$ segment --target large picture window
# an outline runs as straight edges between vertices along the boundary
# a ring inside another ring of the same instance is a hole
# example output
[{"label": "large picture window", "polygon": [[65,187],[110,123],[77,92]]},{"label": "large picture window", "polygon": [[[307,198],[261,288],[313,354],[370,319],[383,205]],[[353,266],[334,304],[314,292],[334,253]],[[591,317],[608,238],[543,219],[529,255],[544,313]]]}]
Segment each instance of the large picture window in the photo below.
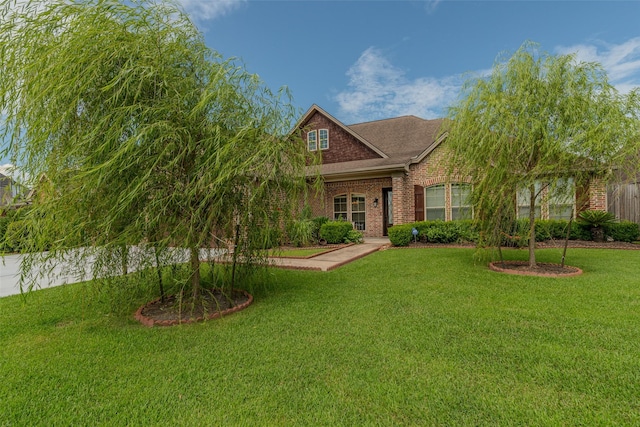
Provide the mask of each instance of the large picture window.
[{"label": "large picture window", "polygon": [[549,219],[556,219],[569,220],[574,216],[575,204],[575,187],[573,178],[563,179],[557,181],[556,185],[551,188],[552,193],[549,197]]},{"label": "large picture window", "polygon": [[[530,214],[530,201],[531,193],[529,189],[524,189],[517,192],[517,212],[518,218],[524,218],[528,219]],[[542,218],[541,203],[542,197],[541,192],[542,188],[542,184],[540,182],[536,182],[534,186],[534,190],[536,195],[535,206],[535,218],[538,219]]]},{"label": "large picture window", "polygon": [[451,220],[472,219],[472,208],[470,204],[471,185],[460,183],[455,184],[451,184]]},{"label": "large picture window", "polygon": [[445,199],[445,184],[441,184],[428,187],[426,187],[425,192],[426,214],[426,220],[446,220],[445,212],[446,208]]},{"label": "large picture window", "polygon": [[355,229],[361,231],[366,229],[366,200],[365,195],[357,194],[345,195],[347,194],[335,196],[333,200],[334,210],[333,216],[334,220],[338,220],[351,221]]},{"label": "large picture window", "polygon": [[[573,178],[561,179],[551,183],[536,182],[535,187],[536,196],[535,219],[560,219],[569,220],[574,216],[575,208],[575,186]],[[518,192],[517,197],[517,208],[518,218],[529,218],[530,206],[530,192],[527,188]]]}]

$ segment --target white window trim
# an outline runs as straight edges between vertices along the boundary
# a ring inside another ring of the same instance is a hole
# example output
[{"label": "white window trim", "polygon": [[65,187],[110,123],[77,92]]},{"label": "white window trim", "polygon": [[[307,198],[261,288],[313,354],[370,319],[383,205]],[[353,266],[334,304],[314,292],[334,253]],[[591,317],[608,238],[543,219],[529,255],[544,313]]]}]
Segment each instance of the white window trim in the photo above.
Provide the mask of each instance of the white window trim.
[{"label": "white window trim", "polygon": [[[351,193],[349,198],[350,202],[348,206],[350,211],[350,215],[351,221],[355,229],[359,231],[365,231],[367,224],[366,215],[367,211],[366,206],[366,202],[367,198],[365,194],[359,193]],[[363,205],[364,203],[364,210],[360,211],[353,211],[353,197],[362,197],[364,200]],[[358,229],[355,225],[355,221],[353,219],[353,214],[355,213],[361,214],[360,213],[364,214],[364,226],[362,229]]]},{"label": "white window trim", "polygon": [[[366,194],[362,193],[343,193],[334,195],[332,199],[333,207],[333,220],[339,220],[336,217],[335,203],[335,199],[339,197],[346,197],[346,206],[347,210],[344,213],[345,217],[344,220],[349,222],[353,225],[354,229],[357,229],[353,220],[353,213],[364,213],[364,228],[357,231],[366,231],[367,227],[367,198]],[[364,197],[364,211],[353,211],[352,206],[353,197]],[[340,214],[344,214],[341,211]]]},{"label": "white window trim", "polygon": [[425,221],[433,221],[428,218],[428,211],[429,207],[427,201],[427,189],[430,188],[442,186],[444,190],[443,197],[444,195],[443,206],[431,207],[431,209],[444,209],[444,220],[447,221],[449,217],[447,210],[447,192],[450,200],[450,187],[446,184],[442,183],[438,183],[424,187],[424,215]]},{"label": "white window trim", "polygon": [[[453,186],[456,185],[458,186],[463,185],[468,186],[472,192],[472,186],[470,183],[460,182],[452,182],[448,184],[449,190],[449,207],[447,210],[449,220],[453,220],[453,209],[455,208],[459,209],[469,207],[471,212],[471,218],[467,219],[474,219],[474,210],[472,204],[462,205],[454,205],[453,190]],[[445,203],[446,205],[446,200]]]},{"label": "white window trim", "polygon": [[344,213],[345,217],[344,220],[348,220],[350,214],[349,211],[350,195],[348,194],[338,194],[334,196],[333,197],[333,220],[339,220],[336,216],[335,202],[336,198],[341,197],[345,197],[345,201],[346,209],[344,212],[340,211],[340,215]]},{"label": "white window trim", "polygon": [[[308,151],[317,151],[318,147],[318,134],[317,130],[312,130],[307,133],[307,147]],[[310,137],[313,133],[314,136],[315,148],[311,149]]]},{"label": "white window trim", "polygon": [[[327,129],[319,129],[318,131],[317,146],[319,150],[328,150],[329,148],[329,130]],[[322,139],[320,136],[323,131],[326,132],[326,147],[322,148]]]}]

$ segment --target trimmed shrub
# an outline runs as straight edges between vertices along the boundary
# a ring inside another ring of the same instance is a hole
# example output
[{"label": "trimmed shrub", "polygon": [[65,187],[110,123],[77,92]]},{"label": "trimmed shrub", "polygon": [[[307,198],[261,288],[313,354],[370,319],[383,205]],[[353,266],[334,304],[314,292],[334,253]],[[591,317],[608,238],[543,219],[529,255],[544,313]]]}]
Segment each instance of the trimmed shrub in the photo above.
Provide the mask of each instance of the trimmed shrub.
[{"label": "trimmed shrub", "polygon": [[637,240],[640,236],[640,227],[637,223],[629,221],[620,221],[619,223],[615,223],[609,224],[604,227],[605,233],[616,241],[627,242],[632,242]]},{"label": "trimmed shrub", "polygon": [[358,243],[358,244],[363,242],[363,233],[360,231],[354,229],[349,231],[344,239],[345,244],[346,243]]},{"label": "trimmed shrub", "polygon": [[401,225],[394,225],[388,229],[388,236],[392,245],[397,246],[407,246],[413,239],[412,230],[414,224],[405,224]]},{"label": "trimmed shrub", "polygon": [[350,222],[342,221],[328,221],[322,225],[320,229],[320,238],[325,239],[328,243],[332,244],[336,244],[343,243],[346,236],[353,228],[352,224]]}]

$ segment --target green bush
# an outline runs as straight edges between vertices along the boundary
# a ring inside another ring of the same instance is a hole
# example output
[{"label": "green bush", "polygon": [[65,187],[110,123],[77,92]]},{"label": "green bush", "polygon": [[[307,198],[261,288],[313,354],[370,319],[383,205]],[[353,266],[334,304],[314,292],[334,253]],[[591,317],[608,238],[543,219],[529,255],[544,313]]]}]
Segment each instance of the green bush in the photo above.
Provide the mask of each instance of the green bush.
[{"label": "green bush", "polygon": [[5,247],[4,240],[7,229],[12,220],[10,217],[6,216],[0,216],[0,251],[6,250],[4,249],[4,245]]},{"label": "green bush", "polygon": [[258,229],[250,236],[253,247],[260,249],[270,249],[276,247],[280,245],[282,240],[282,231],[278,228],[274,228],[266,227]]},{"label": "green bush", "polygon": [[4,250],[8,252],[21,252],[26,247],[29,235],[25,222],[21,220],[17,220],[9,223],[6,229],[3,244],[4,242]]},{"label": "green bush", "polygon": [[313,236],[315,224],[312,220],[308,219],[301,219],[299,220],[295,220],[289,223],[286,230],[287,235],[290,242],[295,246],[306,246],[313,240]]},{"label": "green bush", "polygon": [[528,246],[529,242],[529,220],[525,218],[515,220],[510,226],[506,226],[502,231],[502,240],[501,245],[508,247],[519,247],[519,248]]},{"label": "green bush", "polygon": [[596,210],[586,210],[579,213],[576,221],[580,224],[592,227],[602,227],[616,222],[615,216],[609,212]]},{"label": "green bush", "polygon": [[604,225],[605,233],[616,241],[627,242],[632,242],[637,240],[640,236],[640,227],[637,223],[629,221],[621,221],[618,223],[612,223],[605,226]]},{"label": "green bush", "polygon": [[313,239],[317,242],[320,238],[320,230],[323,224],[324,224],[329,221],[329,218],[328,218],[324,216],[320,216],[312,218],[313,226]]},{"label": "green bush", "polygon": [[412,231],[413,227],[413,224],[404,224],[402,225],[394,225],[388,229],[388,236],[392,245],[397,246],[407,246],[413,239]]},{"label": "green bush", "polygon": [[352,224],[350,222],[342,221],[328,221],[322,225],[320,229],[320,238],[325,240],[331,244],[336,244],[343,243],[346,236],[353,228]]},{"label": "green bush", "polygon": [[360,231],[353,229],[348,232],[344,239],[344,243],[358,243],[358,244],[363,242],[363,233]]}]

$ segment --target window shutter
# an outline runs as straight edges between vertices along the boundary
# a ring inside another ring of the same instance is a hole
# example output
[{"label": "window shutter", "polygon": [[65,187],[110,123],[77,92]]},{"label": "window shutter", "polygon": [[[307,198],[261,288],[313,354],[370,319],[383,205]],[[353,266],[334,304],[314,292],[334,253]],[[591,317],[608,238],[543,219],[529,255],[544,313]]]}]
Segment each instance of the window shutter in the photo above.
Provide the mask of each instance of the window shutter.
[{"label": "window shutter", "polygon": [[414,205],[415,221],[424,221],[425,217],[424,214],[424,188],[418,185],[414,185]]}]

